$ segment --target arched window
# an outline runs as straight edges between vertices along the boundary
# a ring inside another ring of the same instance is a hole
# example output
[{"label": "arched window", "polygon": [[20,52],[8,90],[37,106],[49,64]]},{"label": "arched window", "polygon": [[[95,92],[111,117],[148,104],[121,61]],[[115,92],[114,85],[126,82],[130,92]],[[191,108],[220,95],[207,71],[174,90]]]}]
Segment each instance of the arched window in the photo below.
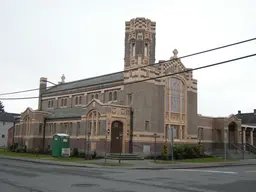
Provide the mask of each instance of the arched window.
[{"label": "arched window", "polygon": [[132,42],[131,47],[132,52],[132,56],[135,56],[135,42]]},{"label": "arched window", "polygon": [[76,97],[75,100],[75,105],[78,105],[78,97]]},{"label": "arched window", "polygon": [[31,133],[30,128],[30,119],[28,116],[24,118],[23,125],[22,135],[30,135],[30,131]]},{"label": "arched window", "polygon": [[91,97],[92,101],[94,98],[94,94],[92,94]]},{"label": "arched window", "polygon": [[148,56],[148,43],[145,43],[144,50],[144,56]]},{"label": "arched window", "polygon": [[117,100],[117,91],[114,91],[113,98],[113,100]]},{"label": "arched window", "polygon": [[169,78],[167,83],[166,86],[166,111],[171,112],[178,113],[183,112],[181,113],[185,113],[185,86],[183,82],[180,79],[172,77],[173,78]]},{"label": "arched window", "polygon": [[87,117],[88,128],[87,133],[89,133],[93,136],[96,136],[100,133],[101,129],[100,131],[100,125],[99,121],[100,123],[99,117],[100,119],[100,113],[94,110],[90,112]]},{"label": "arched window", "polygon": [[82,102],[82,96],[79,96],[79,103],[81,106]]},{"label": "arched window", "polygon": [[98,94],[96,94],[95,97],[97,100],[99,98]]},{"label": "arched window", "polygon": [[67,98],[65,98],[64,101],[64,106],[67,106]]},{"label": "arched window", "polygon": [[109,101],[112,101],[112,92],[109,92]]}]

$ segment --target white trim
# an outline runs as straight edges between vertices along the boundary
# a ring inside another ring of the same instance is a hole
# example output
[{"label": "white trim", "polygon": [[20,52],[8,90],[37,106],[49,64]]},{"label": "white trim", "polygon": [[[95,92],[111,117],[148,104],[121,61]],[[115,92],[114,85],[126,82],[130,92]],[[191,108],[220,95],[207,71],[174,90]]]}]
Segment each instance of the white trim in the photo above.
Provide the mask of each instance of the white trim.
[{"label": "white trim", "polygon": [[256,126],[243,124],[242,123],[241,127],[248,128],[256,128]]}]

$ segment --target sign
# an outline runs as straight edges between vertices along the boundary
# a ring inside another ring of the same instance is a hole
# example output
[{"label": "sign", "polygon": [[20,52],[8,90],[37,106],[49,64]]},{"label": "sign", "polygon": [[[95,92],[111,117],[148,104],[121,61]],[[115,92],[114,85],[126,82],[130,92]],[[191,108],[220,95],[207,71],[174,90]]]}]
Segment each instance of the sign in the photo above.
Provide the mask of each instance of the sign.
[{"label": "sign", "polygon": [[143,153],[146,154],[150,154],[150,145],[143,145]]},{"label": "sign", "polygon": [[62,156],[65,157],[70,157],[70,148],[62,148]]}]

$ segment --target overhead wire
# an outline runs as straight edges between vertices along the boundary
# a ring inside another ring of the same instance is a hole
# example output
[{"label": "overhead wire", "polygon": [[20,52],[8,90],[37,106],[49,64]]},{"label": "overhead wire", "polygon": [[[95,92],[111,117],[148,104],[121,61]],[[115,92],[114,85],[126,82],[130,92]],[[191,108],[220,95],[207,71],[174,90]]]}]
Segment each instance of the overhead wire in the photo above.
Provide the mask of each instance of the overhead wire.
[{"label": "overhead wire", "polygon": [[[256,56],[256,53],[248,55],[247,55],[240,57],[235,58],[223,61],[211,64],[202,66],[200,67],[189,69],[188,69],[181,71],[169,74],[162,75],[155,77],[148,78],[136,81],[128,82],[124,83],[123,85],[133,84],[147,81],[152,80],[158,79],[166,77],[173,76],[178,74],[187,73],[187,72],[199,70],[207,68],[216,66],[221,65],[232,62],[248,58]],[[40,97],[20,97],[18,98],[0,98],[0,100],[18,100],[31,99],[35,99]]]},{"label": "overhead wire", "polygon": [[[256,40],[256,36],[255,38],[245,39],[247,40],[240,41],[233,43],[217,47],[202,51],[190,54],[184,56],[178,57],[178,59],[182,59],[198,55],[214,51],[225,48],[230,47],[241,44]],[[11,92],[5,93],[0,93],[0,96],[9,95],[24,93],[29,92],[36,91],[40,89],[38,88],[33,88],[35,89],[30,89],[18,91]],[[135,70],[151,66],[157,65],[162,63],[162,62],[158,62],[149,65],[136,67],[131,70]],[[117,72],[106,74],[101,76],[101,77],[113,75],[123,72],[129,72],[131,69],[128,69],[129,70],[125,70]],[[164,62],[168,62],[174,60],[174,58],[170,58],[172,59],[162,61]],[[51,88],[57,86],[55,85],[53,86],[49,86],[46,88]],[[96,85],[98,84],[93,84]],[[36,97],[31,97],[34,98]],[[80,81],[79,79],[78,81]],[[70,83],[72,83],[71,81]]]}]

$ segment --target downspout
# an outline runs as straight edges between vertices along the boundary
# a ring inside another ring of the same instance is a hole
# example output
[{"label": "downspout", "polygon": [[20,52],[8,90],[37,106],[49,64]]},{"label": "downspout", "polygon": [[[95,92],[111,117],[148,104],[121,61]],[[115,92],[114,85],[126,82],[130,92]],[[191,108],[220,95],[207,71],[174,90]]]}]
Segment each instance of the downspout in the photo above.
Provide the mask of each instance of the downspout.
[{"label": "downspout", "polygon": [[132,108],[130,108],[130,133],[129,148],[129,153],[133,153],[133,123],[134,113]]},{"label": "downspout", "polygon": [[46,120],[48,119],[44,118],[43,129],[43,143],[42,141],[43,152],[45,152],[45,139],[46,125]]},{"label": "downspout", "polygon": [[16,124],[16,118],[14,116],[13,128],[12,133],[13,131],[12,136],[12,145],[14,145],[14,140],[15,136],[14,138]]}]

